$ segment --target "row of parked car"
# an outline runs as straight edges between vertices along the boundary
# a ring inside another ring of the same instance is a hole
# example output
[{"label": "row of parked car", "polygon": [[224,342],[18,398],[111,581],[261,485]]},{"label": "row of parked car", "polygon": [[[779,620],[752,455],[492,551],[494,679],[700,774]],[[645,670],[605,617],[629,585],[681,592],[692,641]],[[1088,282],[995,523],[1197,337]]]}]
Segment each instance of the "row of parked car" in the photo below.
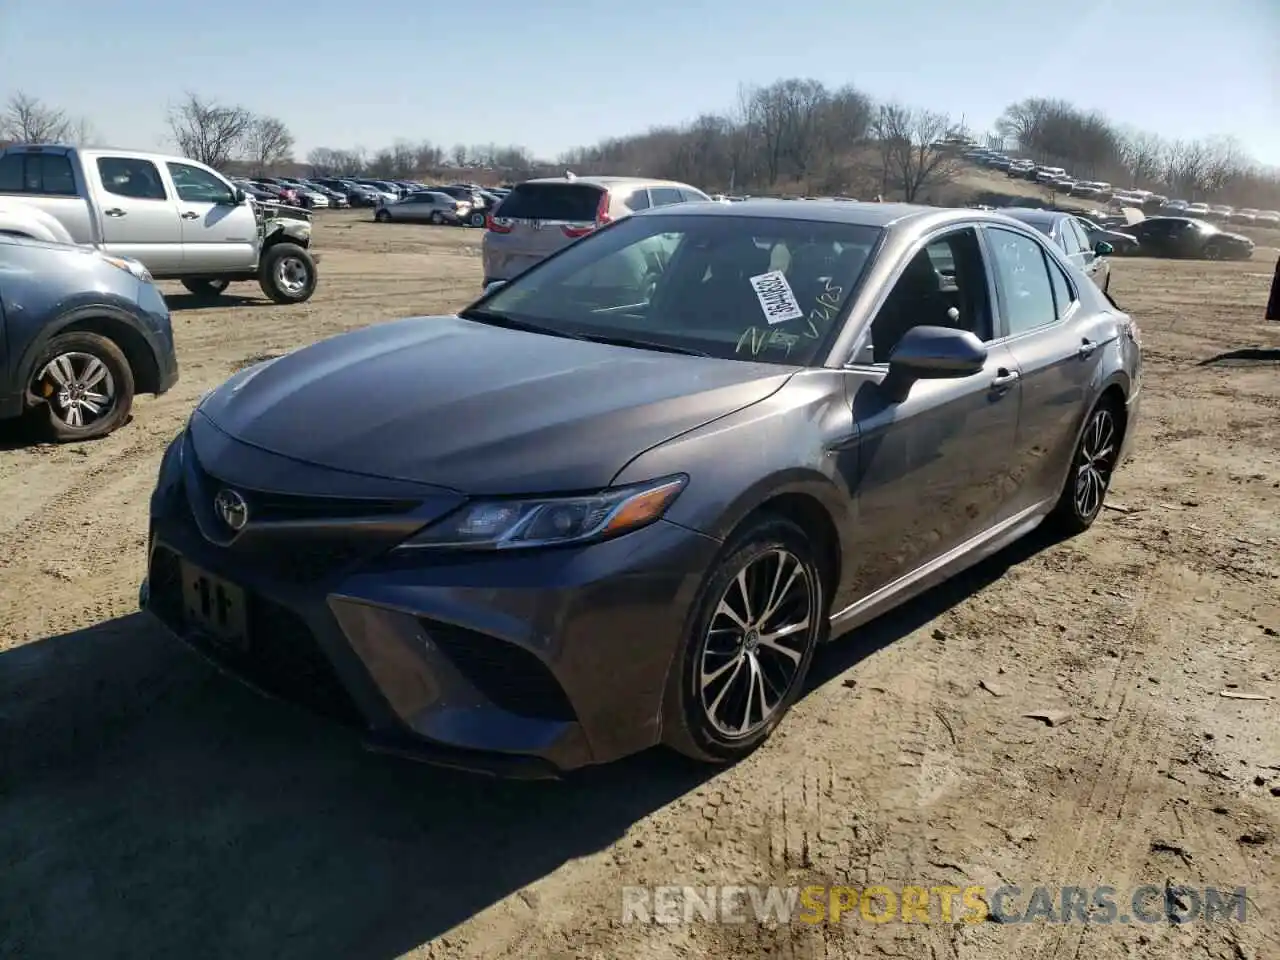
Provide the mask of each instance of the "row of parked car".
[{"label": "row of parked car", "polygon": [[310,209],[344,209],[354,207],[375,208],[378,221],[413,220],[479,227],[484,225],[486,217],[509,192],[507,188],[485,187],[471,183],[432,185],[416,181],[361,178],[263,176],[255,178],[233,176],[229,178],[257,202],[279,204]]},{"label": "row of parked car", "polygon": [[1038,164],[1028,159],[1013,158],[1001,152],[973,146],[960,154],[965,160],[1005,172],[1009,178],[1029,180],[1043,185],[1056,193],[1107,203],[1113,207],[1134,206],[1147,213],[1280,228],[1280,211],[1251,208],[1237,208],[1224,204],[1213,204],[1174,198],[1143,189],[1119,189],[1109,182],[1074,178],[1062,167]]}]

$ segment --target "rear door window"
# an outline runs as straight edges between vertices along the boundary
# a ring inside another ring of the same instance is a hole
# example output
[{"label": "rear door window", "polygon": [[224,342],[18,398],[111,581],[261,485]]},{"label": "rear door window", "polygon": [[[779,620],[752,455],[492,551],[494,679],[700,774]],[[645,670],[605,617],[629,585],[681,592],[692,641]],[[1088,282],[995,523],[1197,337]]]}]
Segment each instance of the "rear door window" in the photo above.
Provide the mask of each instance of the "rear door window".
[{"label": "rear door window", "polygon": [[0,159],[0,192],[64,196],[76,196],[74,176],[69,158],[64,154],[12,153]]},{"label": "rear door window", "polygon": [[681,188],[680,192],[683,198],[687,202],[706,202],[710,200],[709,197],[691,188]]},{"label": "rear door window", "polygon": [[166,200],[166,189],[155,165],[148,160],[125,157],[102,157],[97,160],[98,173],[105,190],[115,195],[136,199],[157,200]]},{"label": "rear door window", "polygon": [[650,189],[650,193],[654,207],[680,203],[686,200],[679,189],[671,187],[655,187]]},{"label": "rear door window", "polygon": [[641,211],[650,207],[650,203],[647,189],[641,188],[632,193],[628,198],[626,202],[629,209],[633,211]]},{"label": "rear door window", "polygon": [[498,215],[504,218],[542,221],[593,222],[596,218],[602,192],[600,188],[589,184],[559,183],[526,183],[520,185],[502,202]]}]

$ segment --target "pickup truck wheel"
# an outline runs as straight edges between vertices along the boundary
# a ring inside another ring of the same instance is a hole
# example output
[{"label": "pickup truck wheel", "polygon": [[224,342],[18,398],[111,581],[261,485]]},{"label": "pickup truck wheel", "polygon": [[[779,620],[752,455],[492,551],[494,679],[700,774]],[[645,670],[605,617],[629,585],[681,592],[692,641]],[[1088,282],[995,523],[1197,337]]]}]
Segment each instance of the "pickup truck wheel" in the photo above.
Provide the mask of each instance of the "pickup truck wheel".
[{"label": "pickup truck wheel", "polygon": [[264,293],[276,303],[287,304],[306,302],[313,295],[317,281],[316,263],[306,249],[295,244],[282,242],[270,246],[263,255],[259,269],[259,282]]},{"label": "pickup truck wheel", "polygon": [[135,387],[132,370],[122,350],[108,337],[86,331],[73,331],[53,338],[42,353],[30,385],[30,394],[43,403],[43,430],[53,441],[62,442],[94,439],[110,433],[124,423],[131,410]]},{"label": "pickup truck wheel", "polygon": [[223,280],[190,279],[180,281],[184,288],[192,294],[198,297],[212,299],[222,295],[229,288],[229,281]]}]

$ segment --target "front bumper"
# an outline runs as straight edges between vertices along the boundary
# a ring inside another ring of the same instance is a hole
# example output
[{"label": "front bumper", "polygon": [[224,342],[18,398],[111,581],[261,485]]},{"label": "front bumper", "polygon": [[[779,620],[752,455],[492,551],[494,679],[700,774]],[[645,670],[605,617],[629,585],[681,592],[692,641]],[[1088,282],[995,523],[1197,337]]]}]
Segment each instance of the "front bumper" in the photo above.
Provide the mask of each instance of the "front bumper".
[{"label": "front bumper", "polygon": [[[305,528],[257,539],[258,547],[240,548],[249,528],[228,546],[207,536],[214,518],[197,500],[226,485],[251,492],[247,479],[281,475],[280,459],[224,438],[208,437],[201,445],[198,428],[181,439],[182,455],[168,453],[152,504],[147,577],[140,604],[206,657],[254,687],[359,729],[370,749],[503,776],[546,777],[584,765],[609,761],[658,743],[667,674],[701,578],[719,547],[718,541],[663,521],[616,540],[576,548],[479,556],[443,556],[427,550],[404,557],[387,551],[403,537],[364,544],[329,525],[330,536],[298,540]],[[184,561],[245,591],[247,639],[242,645],[216,641],[193,626],[183,602]],[[307,488],[339,492],[344,482],[320,468],[307,468]],[[427,496],[428,512],[441,516],[461,500]],[[405,495],[406,490],[370,490],[363,496]],[[203,471],[216,462],[218,481]],[[323,506],[326,496],[307,498]]]}]

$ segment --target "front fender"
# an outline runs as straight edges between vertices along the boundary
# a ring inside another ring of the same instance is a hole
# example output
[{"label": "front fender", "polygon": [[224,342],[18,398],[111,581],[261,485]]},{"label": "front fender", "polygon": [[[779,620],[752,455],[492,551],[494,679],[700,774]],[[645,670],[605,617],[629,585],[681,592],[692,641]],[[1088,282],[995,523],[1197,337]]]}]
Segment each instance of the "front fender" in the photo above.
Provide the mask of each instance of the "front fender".
[{"label": "front fender", "polygon": [[40,331],[28,344],[15,366],[16,379],[21,395],[25,397],[38,358],[52,339],[80,321],[91,319],[105,319],[118,321],[139,332],[150,346],[152,340],[142,332],[136,316],[125,308],[108,302],[95,301],[78,304],[72,304],[54,320],[42,325]]},{"label": "front fender", "polygon": [[682,472],[690,477],[689,484],[667,512],[667,519],[722,541],[752,512],[773,497],[796,493],[811,498],[826,512],[837,535],[842,557],[850,552],[852,497],[838,465],[837,451],[852,449],[855,432],[851,408],[846,399],[842,371],[813,369],[799,373],[777,392],[750,406],[644,452],[625,467],[613,481],[619,485]]}]

